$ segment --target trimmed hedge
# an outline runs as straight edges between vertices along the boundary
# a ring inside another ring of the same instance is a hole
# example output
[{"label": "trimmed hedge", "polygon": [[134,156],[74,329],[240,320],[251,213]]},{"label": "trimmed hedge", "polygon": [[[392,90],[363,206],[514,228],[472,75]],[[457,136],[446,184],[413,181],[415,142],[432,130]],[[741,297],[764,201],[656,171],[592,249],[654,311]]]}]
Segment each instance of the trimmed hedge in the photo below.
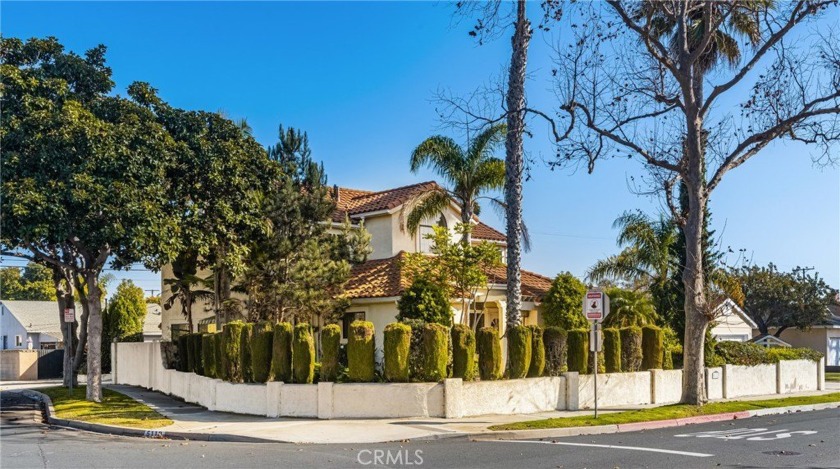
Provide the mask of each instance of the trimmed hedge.
[{"label": "trimmed hedge", "polygon": [[543,337],[544,333],[543,328],[537,325],[530,325],[529,327],[531,334],[531,356],[530,365],[527,374],[528,377],[538,377],[542,376],[545,369],[545,360],[546,356]]},{"label": "trimmed hedge", "polygon": [[241,351],[242,335],[245,324],[240,321],[234,321],[225,324],[223,329],[222,350],[222,357],[223,379],[232,382],[242,382],[241,355]]},{"label": "trimmed hedge", "polygon": [[223,350],[223,333],[220,331],[211,335],[214,358],[214,378],[219,379],[225,379],[222,362]]},{"label": "trimmed hedge", "polygon": [[339,361],[341,334],[341,327],[335,324],[331,324],[324,327],[321,332],[321,356],[319,380],[323,382],[335,382],[339,373]]},{"label": "trimmed hedge", "polygon": [[253,382],[253,374],[251,354],[251,345],[254,327],[253,323],[244,323],[241,335],[240,369],[241,368],[243,382],[248,383]]},{"label": "trimmed hedge", "polygon": [[447,369],[449,354],[449,332],[447,327],[436,323],[428,323],[423,327],[421,360],[423,361],[421,380],[425,382],[439,382],[447,377]]},{"label": "trimmed hedge", "polygon": [[255,325],[252,332],[251,347],[251,366],[254,382],[261,383],[268,382],[271,378],[271,368],[273,341],[273,328],[271,324],[267,322],[260,322]]},{"label": "trimmed hedge", "polygon": [[545,371],[545,375],[550,376],[560,376],[560,374],[567,370],[567,332],[561,328],[553,326],[544,329],[543,340],[546,354]]},{"label": "trimmed hedge", "polygon": [[621,348],[620,331],[616,328],[607,328],[602,330],[603,338],[603,350],[605,369],[607,373],[614,373],[622,371],[621,364]]},{"label": "trimmed hedge", "polygon": [[177,339],[177,349],[178,355],[176,364],[177,364],[176,370],[179,371],[184,372],[188,371],[189,364],[188,359],[189,352],[188,351],[188,343],[187,334],[181,334]]},{"label": "trimmed hedge", "polygon": [[201,335],[201,341],[202,363],[203,375],[214,379],[216,375],[215,353],[216,349],[214,340],[212,334],[205,333]]},{"label": "trimmed hedge", "polygon": [[292,383],[292,356],[293,326],[287,322],[281,322],[274,325],[273,329],[271,373],[275,381],[280,381],[286,383]]},{"label": "trimmed hedge", "polygon": [[192,371],[200,375],[204,374],[202,347],[202,333],[195,333],[190,335],[190,346],[193,351],[193,366]]},{"label": "trimmed hedge", "polygon": [[[598,373],[606,373],[605,358],[603,353],[597,353]],[[594,373],[595,362],[596,352],[589,352],[588,363],[588,373]],[[587,339],[587,347],[589,346]]]},{"label": "trimmed hedge", "polygon": [[305,323],[300,323],[295,326],[294,331],[292,362],[294,383],[309,384],[314,381],[315,355],[315,347],[310,324]]},{"label": "trimmed hedge", "polygon": [[350,335],[347,346],[348,362],[348,377],[350,381],[359,382],[372,382],[375,377],[375,347],[374,326],[372,322],[356,320],[350,325]]},{"label": "trimmed hedge", "polygon": [[489,381],[502,379],[502,371],[501,347],[498,335],[498,331],[493,327],[483,327],[478,331],[477,338],[477,350],[479,357],[479,372],[481,380]]},{"label": "trimmed hedge", "polygon": [[526,377],[530,367],[532,351],[531,348],[531,331],[527,326],[521,325],[511,327],[507,331],[508,355],[507,374],[510,379],[518,379]]},{"label": "trimmed hedge", "polygon": [[567,361],[568,371],[573,372],[577,372],[583,374],[587,373],[588,367],[588,354],[589,356],[588,345],[589,331],[585,329],[575,329],[567,331]]},{"label": "trimmed hedge", "polygon": [[633,326],[620,329],[621,355],[621,369],[625,372],[631,372],[640,371],[642,364],[642,331],[640,327]]},{"label": "trimmed hedge", "polygon": [[457,324],[452,327],[451,332],[452,353],[453,357],[452,378],[460,378],[466,381],[471,381],[475,379],[477,374],[476,369],[476,340],[475,335],[471,328],[464,324]]},{"label": "trimmed hedge", "polygon": [[819,361],[824,355],[811,349],[803,348],[768,348],[749,342],[735,342],[725,341],[715,344],[715,351],[718,356],[724,360],[726,364],[737,365],[753,366],[761,364],[773,364],[783,360],[803,360]]},{"label": "trimmed hedge", "polygon": [[663,331],[659,327],[651,325],[647,325],[642,328],[642,341],[643,349],[642,370],[659,369],[663,369],[664,346],[663,345]]},{"label": "trimmed hedge", "polygon": [[409,359],[412,328],[404,323],[391,323],[386,326],[384,330],[384,376],[386,381],[393,382],[409,382]]},{"label": "trimmed hedge", "polygon": [[666,348],[663,353],[663,369],[666,370],[670,370],[674,369],[673,359],[671,350],[670,350]]}]

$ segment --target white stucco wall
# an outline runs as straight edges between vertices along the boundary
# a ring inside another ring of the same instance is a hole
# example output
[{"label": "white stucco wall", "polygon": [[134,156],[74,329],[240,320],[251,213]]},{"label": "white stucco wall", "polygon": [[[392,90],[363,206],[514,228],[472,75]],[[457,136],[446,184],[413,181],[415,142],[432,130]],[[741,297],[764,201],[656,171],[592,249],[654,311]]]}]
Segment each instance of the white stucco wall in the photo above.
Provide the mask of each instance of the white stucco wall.
[{"label": "white stucco wall", "polygon": [[712,400],[717,399],[721,399],[723,396],[723,371],[722,367],[716,367],[714,368],[707,368],[705,372],[707,395],[708,399]]},{"label": "white stucco wall", "polygon": [[443,384],[433,383],[348,383],[332,385],[332,418],[362,418],[372,415],[389,418],[410,417],[444,417],[443,400]]},{"label": "white stucco wall", "polygon": [[371,259],[382,259],[391,257],[399,251],[394,250],[392,242],[392,226],[391,217],[386,215],[368,218],[365,219],[364,224],[365,228],[371,236],[370,246],[372,251],[368,258]]},{"label": "white stucco wall", "polygon": [[529,378],[512,380],[463,382],[461,389],[461,407],[463,416],[472,416],[494,414],[523,414],[550,411],[566,408],[565,397],[565,377],[543,377],[541,378]]},{"label": "white stucco wall", "polygon": [[[651,404],[651,375],[649,371],[641,372],[598,374],[598,407]],[[580,409],[594,408],[594,375],[579,375],[579,388],[578,401]]]},{"label": "white stucco wall", "polygon": [[212,380],[208,385],[215,385],[215,410],[222,411],[253,415],[266,415],[266,385],[262,384],[239,384],[229,383],[217,380]]},{"label": "white stucco wall", "polygon": [[783,361],[778,363],[778,392],[781,394],[786,394],[807,391],[813,391],[818,389],[818,362],[806,360],[794,360],[792,361]]},{"label": "white stucco wall", "polygon": [[682,388],[682,381],[683,375],[682,370],[660,370],[650,370],[652,382],[652,403],[659,404],[666,404],[677,403],[681,400]]},{"label": "white stucco wall", "polygon": [[318,386],[314,384],[283,384],[280,388],[281,392],[280,403],[280,415],[282,416],[318,418]]},{"label": "white stucco wall", "polygon": [[730,398],[755,395],[776,394],[776,365],[770,364],[753,366],[724,365],[724,398]]}]

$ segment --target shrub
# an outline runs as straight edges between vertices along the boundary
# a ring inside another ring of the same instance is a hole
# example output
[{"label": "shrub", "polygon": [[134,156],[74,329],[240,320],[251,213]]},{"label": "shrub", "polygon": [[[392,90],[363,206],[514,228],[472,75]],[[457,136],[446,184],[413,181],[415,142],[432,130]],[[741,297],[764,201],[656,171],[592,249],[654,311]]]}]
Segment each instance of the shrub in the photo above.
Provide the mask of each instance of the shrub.
[{"label": "shrub", "polygon": [[407,382],[409,379],[409,360],[410,346],[412,330],[410,326],[402,323],[391,323],[386,326],[384,330],[384,375],[386,380],[390,382]]},{"label": "shrub", "polygon": [[526,326],[522,325],[518,325],[507,329],[508,357],[507,374],[510,379],[517,379],[524,378],[527,374],[530,365],[532,352],[531,347],[531,330]]},{"label": "shrub", "polygon": [[242,382],[241,355],[241,351],[242,335],[245,324],[240,321],[235,321],[225,324],[223,329],[222,362],[224,375],[223,379],[232,382]]},{"label": "shrub", "polygon": [[546,325],[560,327],[567,330],[586,327],[587,321],[581,313],[582,299],[586,292],[586,286],[569,272],[559,274],[552,282],[551,286],[543,300],[542,306]]},{"label": "shrub", "polygon": [[224,351],[223,342],[223,334],[222,331],[212,334],[212,339],[214,358],[214,379],[224,379],[224,372],[222,363],[223,349]]},{"label": "shrub", "polygon": [[546,327],[543,336],[543,340],[546,353],[546,359],[545,374],[548,376],[560,376],[561,373],[567,370],[567,335],[566,331],[558,327]]},{"label": "shrub", "polygon": [[621,357],[621,369],[625,372],[635,372],[641,370],[642,360],[642,330],[638,327],[628,327],[620,329]]},{"label": "shrub", "polygon": [[663,335],[662,331],[659,327],[650,325],[642,327],[642,343],[643,347],[642,370],[663,369],[663,356],[664,352],[663,341]]},{"label": "shrub", "polygon": [[423,334],[421,358],[423,361],[423,374],[420,379],[425,382],[437,382],[447,378],[447,368],[449,355],[448,351],[449,347],[449,336],[447,327],[436,323],[427,323],[424,327]]},{"label": "shrub", "polygon": [[335,382],[338,376],[339,370],[339,359],[341,335],[341,327],[335,324],[331,324],[324,327],[321,333],[321,356],[319,380],[325,382]]},{"label": "shrub", "polygon": [[754,366],[761,364],[771,364],[779,362],[781,360],[799,360],[803,359],[807,360],[818,361],[824,356],[820,353],[808,348],[768,348],[749,342],[734,342],[726,341],[715,344],[715,349],[717,356],[721,358],[724,363],[734,365]]},{"label": "shrub", "polygon": [[479,357],[479,372],[481,380],[487,381],[500,379],[502,375],[501,347],[498,335],[498,331],[493,327],[483,327],[478,331],[477,338],[477,349]]},{"label": "shrub", "polygon": [[398,320],[414,319],[446,325],[450,325],[452,321],[452,315],[450,301],[444,288],[438,284],[422,277],[417,277],[399,299],[397,305],[399,311]]},{"label": "shrub", "polygon": [[544,333],[543,328],[537,325],[530,325],[528,327],[531,333],[531,356],[530,365],[527,374],[528,377],[538,377],[542,376],[545,368],[545,350],[543,337]]},{"label": "shrub", "polygon": [[411,381],[420,381],[423,374],[422,345],[423,332],[426,322],[420,320],[404,319],[399,321],[411,328],[408,365],[409,367],[409,376]]},{"label": "shrub", "polygon": [[190,334],[191,347],[193,351],[193,371],[200,375],[204,374],[203,356],[202,349],[202,334],[200,333]]},{"label": "shrub", "polygon": [[672,354],[671,350],[666,348],[663,353],[663,369],[666,370],[670,370],[674,369],[674,366]]},{"label": "shrub", "polygon": [[807,348],[783,348],[779,347],[775,348],[765,348],[767,355],[773,364],[783,360],[808,360],[817,362],[825,356],[823,354],[815,350]]},{"label": "shrub", "polygon": [[567,363],[569,372],[577,372],[583,374],[587,373],[588,367],[588,341],[589,331],[585,329],[576,329],[567,331]]},{"label": "shrub", "polygon": [[212,334],[205,334],[201,334],[201,345],[202,357],[203,375],[211,378],[215,377],[216,372],[215,359],[215,351],[216,349]]},{"label": "shrub", "polygon": [[315,352],[314,339],[312,335],[311,326],[306,323],[299,323],[294,327],[294,331],[292,359],[293,377],[295,383],[308,384],[314,382]]},{"label": "shrub", "polygon": [[348,340],[347,352],[348,356],[348,377],[350,381],[359,382],[370,382],[374,380],[375,374],[375,353],[374,326],[371,322],[365,321],[354,321],[350,327],[350,336]]},{"label": "shrub", "polygon": [[288,383],[292,383],[292,356],[293,326],[287,322],[282,322],[274,325],[273,331],[272,352],[272,375],[274,380]]},{"label": "shrub", "polygon": [[475,334],[469,326],[462,324],[455,324],[451,330],[451,337],[453,361],[452,374],[452,378],[460,378],[467,381],[473,381],[476,377],[476,341]]},{"label": "shrub", "polygon": [[606,373],[614,373],[622,371],[621,364],[621,346],[620,333],[619,329],[613,328],[602,329],[603,339],[603,350],[605,369]]},{"label": "shrub", "polygon": [[271,378],[271,367],[273,339],[273,328],[271,324],[267,322],[260,322],[254,326],[252,334],[251,345],[251,366],[254,382],[263,383],[268,382]]},{"label": "shrub", "polygon": [[251,355],[251,344],[253,336],[254,325],[251,323],[244,323],[241,333],[240,358],[240,367],[242,375],[242,381],[248,383],[253,382],[253,373]]},{"label": "shrub", "polygon": [[181,334],[177,339],[177,349],[178,355],[176,371],[184,372],[188,371],[189,363],[188,358],[189,354],[188,349],[188,334]]},{"label": "shrub", "polygon": [[[605,358],[603,353],[597,353],[598,373],[606,373]],[[596,352],[589,352],[587,369],[588,367],[588,373],[592,373],[594,372]],[[589,346],[587,340],[587,347]]]}]

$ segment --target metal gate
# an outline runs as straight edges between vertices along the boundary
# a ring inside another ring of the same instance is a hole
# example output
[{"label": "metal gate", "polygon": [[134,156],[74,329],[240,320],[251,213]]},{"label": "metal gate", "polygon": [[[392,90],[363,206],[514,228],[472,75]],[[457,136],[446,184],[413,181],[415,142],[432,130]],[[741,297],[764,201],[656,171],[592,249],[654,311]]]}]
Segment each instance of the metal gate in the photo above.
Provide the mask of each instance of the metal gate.
[{"label": "metal gate", "polygon": [[62,377],[63,369],[63,365],[64,349],[55,349],[51,350],[38,350],[38,379],[54,379]]}]

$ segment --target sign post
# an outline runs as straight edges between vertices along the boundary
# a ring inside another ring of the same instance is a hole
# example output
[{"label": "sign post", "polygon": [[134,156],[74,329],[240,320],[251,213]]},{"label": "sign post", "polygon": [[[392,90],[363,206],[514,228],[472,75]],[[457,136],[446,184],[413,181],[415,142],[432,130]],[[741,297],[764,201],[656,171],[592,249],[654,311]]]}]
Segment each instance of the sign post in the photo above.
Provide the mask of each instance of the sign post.
[{"label": "sign post", "polygon": [[[66,323],[67,331],[67,341],[64,345],[64,353],[66,354],[70,353],[73,339],[72,329],[72,325],[75,321],[75,313],[74,309],[70,308],[65,308],[64,313],[64,322]],[[73,369],[70,370],[71,375],[68,380],[69,386],[69,393],[72,398],[73,384]]]},{"label": "sign post", "polygon": [[603,292],[599,290],[590,290],[585,295],[583,299],[583,313],[585,317],[591,324],[589,346],[589,350],[593,353],[594,373],[594,417],[598,418],[598,354],[602,349],[602,337],[600,324],[606,317],[609,313],[609,297]]}]

